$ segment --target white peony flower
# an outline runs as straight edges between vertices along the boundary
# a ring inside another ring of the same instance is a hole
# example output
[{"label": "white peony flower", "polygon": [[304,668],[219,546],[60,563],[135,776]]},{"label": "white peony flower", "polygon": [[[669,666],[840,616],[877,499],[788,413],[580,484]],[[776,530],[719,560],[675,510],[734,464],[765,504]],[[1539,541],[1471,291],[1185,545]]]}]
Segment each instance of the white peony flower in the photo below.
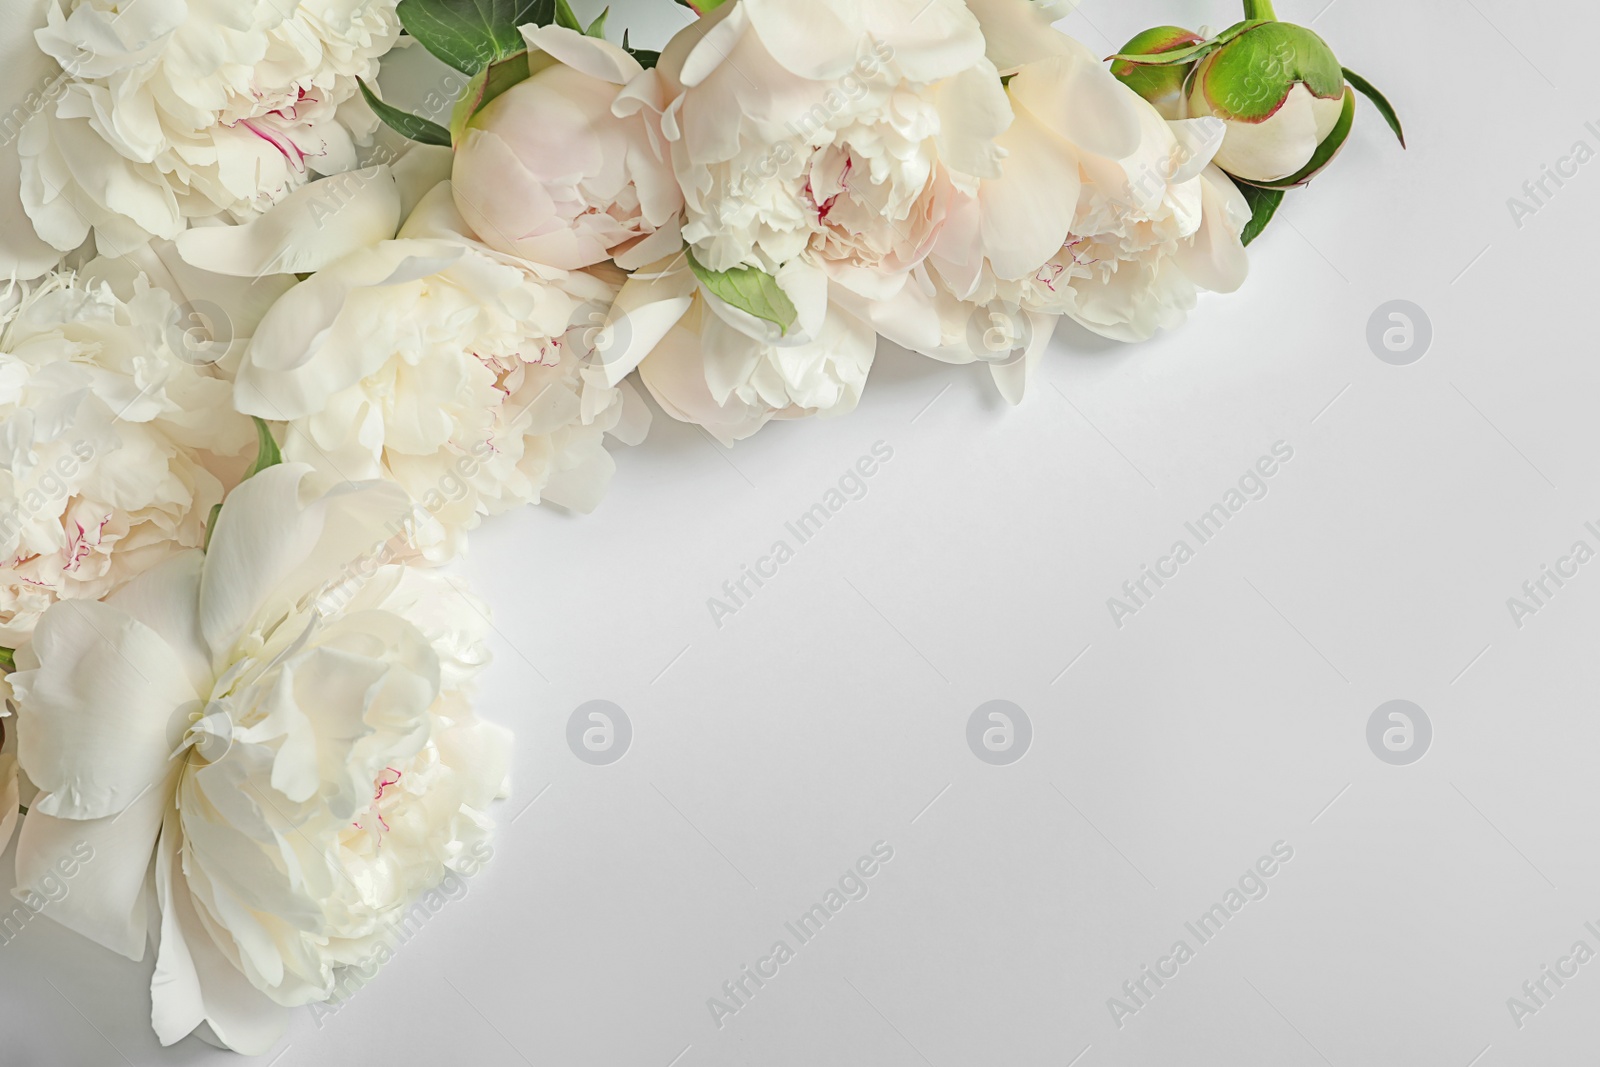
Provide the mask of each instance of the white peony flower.
[{"label": "white peony flower", "polygon": [[634,108],[619,116],[612,111],[621,87],[641,74],[640,64],[619,46],[554,25],[524,28],[533,76],[503,92],[471,119],[456,146],[452,185],[457,208],[482,241],[500,251],[560,269],[581,269],[617,256],[625,267],[650,262],[681,246],[677,223],[683,202],[659,135]]},{"label": "white peony flower", "polygon": [[[1066,315],[1105,337],[1134,342],[1181,324],[1201,289],[1230,292],[1242,284],[1248,265],[1239,235],[1250,214],[1237,189],[1208,163],[1223,138],[1220,124],[1212,118],[1167,123],[1149,103],[1119,81],[1084,46],[1050,28],[1038,12],[1019,5],[999,5],[1007,20],[990,47],[1004,46],[1014,124],[997,139],[1006,156],[1000,173],[955,205],[919,283],[866,310],[884,336],[914,350],[955,362],[988,361],[1008,398],[1018,399],[1027,368],[1039,357],[1056,316]],[[975,3],[987,29],[992,0]]]},{"label": "white peony flower", "polygon": [[235,221],[250,218],[317,174],[341,173],[357,164],[351,128],[363,136],[371,130],[371,112],[346,108],[358,92],[356,77],[370,77],[398,34],[394,0],[248,0],[203,4],[172,0],[50,0],[35,38],[60,71],[20,135],[21,202],[39,238],[63,252],[81,245],[92,227],[102,253],[122,254],[155,237],[174,238],[194,219],[222,216]]},{"label": "white peony flower", "polygon": [[41,612],[60,599],[97,599],[178,551],[201,546],[209,512],[244,465],[240,456],[256,438],[249,419],[232,410],[227,383],[209,376],[188,345],[179,309],[170,295],[136,275],[122,300],[109,283],[60,273],[32,287],[12,291],[12,309],[0,318],[0,645],[15,647],[26,640]]},{"label": "white peony flower", "polygon": [[638,270],[623,286],[602,336],[612,335],[616,341],[606,350],[606,371],[615,383],[637,366],[641,379],[669,416],[703,427],[726,446],[752,435],[772,419],[839,416],[855,409],[875,356],[876,334],[866,320],[829,296],[839,290],[819,269],[800,259],[780,270],[778,281],[796,306],[797,323],[786,335],[723,302],[703,287],[680,254]]},{"label": "white peony flower", "polygon": [[236,404],[247,413],[290,422],[284,454],[346,479],[389,478],[414,500],[413,538],[431,559],[455,554],[480,517],[541,499],[586,512],[597,505],[615,468],[603,441],[608,432],[631,444],[641,439],[649,417],[640,397],[609,382],[590,351],[615,295],[617,282],[590,273],[561,271],[504,256],[474,241],[453,206],[449,183],[442,183],[425,197],[396,239],[350,254],[303,281],[267,312],[238,372]]},{"label": "white peony flower", "polygon": [[208,550],[181,553],[103,601],[64,601],[46,613],[12,677],[21,725],[19,760],[39,794],[18,831],[17,894],[35,890],[75,848],[91,854],[70,891],[43,914],[136,961],[154,944],[153,1026],[164,1045],[203,1027],[236,1051],[260,1055],[284,1032],[287,1008],[329,998],[347,965],[366,965],[409,903],[455,869],[473,869],[487,851],[488,806],[505,789],[510,734],[474,716],[465,687],[486,660],[484,609],[439,574],[386,565],[344,581],[407,504],[392,484],[347,484],[319,496],[309,467],[281,464],[250,478],[228,497]]},{"label": "white peony flower", "polygon": [[1001,152],[993,140],[1011,121],[997,71],[987,59],[977,21],[960,0],[824,0],[799,6],[788,0],[735,0],[679,32],[664,50],[658,67],[629,88],[641,101],[658,96],[665,103],[660,119],[686,203],[685,238],[700,264],[716,272],[746,265],[770,273],[802,255],[813,257],[836,279],[868,296],[890,295],[933,246],[955,195],[973,192],[979,179],[998,175]]}]

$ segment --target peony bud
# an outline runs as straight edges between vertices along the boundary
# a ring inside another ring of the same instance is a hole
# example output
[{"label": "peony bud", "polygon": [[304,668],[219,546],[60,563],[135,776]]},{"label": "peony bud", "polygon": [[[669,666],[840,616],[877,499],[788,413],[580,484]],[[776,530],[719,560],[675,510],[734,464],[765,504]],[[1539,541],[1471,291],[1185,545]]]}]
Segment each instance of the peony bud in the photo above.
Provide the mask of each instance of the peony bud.
[{"label": "peony bud", "polygon": [[[1112,74],[1155,107],[1166,120],[1185,119],[1185,82],[1194,64],[1178,64],[1167,66],[1143,66],[1124,59],[1111,64]],[[1203,43],[1204,37],[1177,26],[1163,26],[1147,30],[1134,37],[1120,50],[1122,55],[1151,55]]]},{"label": "peony bud", "polygon": [[682,199],[658,138],[640,114],[619,114],[615,109],[621,87],[641,73],[640,64],[617,45],[558,26],[525,27],[531,76],[501,93],[479,111],[462,116],[464,128],[456,143],[452,177],[456,208],[483,242],[500,252],[564,270],[578,270],[633,251],[646,263],[681,245],[676,222]]},{"label": "peony bud", "polygon": [[1232,38],[1207,54],[1194,69],[1189,94],[1189,114],[1194,117],[1215,116],[1226,121],[1227,133],[1215,160],[1228,173],[1246,181],[1271,183],[1300,174],[1319,153],[1319,149],[1340,124],[1346,109],[1347,89],[1343,70],[1329,46],[1310,29],[1277,21],[1245,23],[1222,36]]}]

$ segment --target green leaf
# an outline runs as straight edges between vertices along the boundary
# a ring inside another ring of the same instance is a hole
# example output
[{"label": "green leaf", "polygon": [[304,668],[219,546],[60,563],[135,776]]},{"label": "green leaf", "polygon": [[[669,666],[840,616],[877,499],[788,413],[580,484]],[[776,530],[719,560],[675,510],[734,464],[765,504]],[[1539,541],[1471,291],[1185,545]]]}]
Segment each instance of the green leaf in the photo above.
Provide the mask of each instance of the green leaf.
[{"label": "green leaf", "polygon": [[1241,182],[1235,183],[1251,207],[1252,216],[1241,234],[1241,243],[1246,246],[1253,242],[1263,232],[1274,216],[1284,198],[1284,190],[1267,189]]},{"label": "green leaf", "polygon": [[555,0],[555,24],[575,31],[580,33],[584,32],[584,28],[567,0]]},{"label": "green leaf", "polygon": [[246,479],[268,468],[283,463],[283,457],[267,423],[259,417],[252,416],[258,439],[258,454],[255,462],[246,475]]},{"label": "green leaf", "polygon": [[1110,56],[1109,61],[1133,64],[1137,66],[1162,66],[1194,62],[1209,53],[1233,41],[1247,31],[1264,23],[1257,21],[1246,21],[1233,26],[1216,37],[1200,43],[1151,54],[1121,53]]},{"label": "green leaf", "polygon": [[454,68],[470,75],[525,48],[518,26],[530,24],[546,25],[556,21],[555,0],[401,0],[396,10],[402,26],[431,53]]},{"label": "green leaf", "polygon": [[1353,90],[1347,89],[1340,118],[1327,137],[1320,144],[1307,165],[1294,175],[1275,181],[1259,181],[1249,183],[1266,189],[1286,189],[1306,184],[1329,165],[1343,147],[1353,128],[1356,98]]},{"label": "green leaf", "polygon": [[451,140],[449,132],[443,127],[425,118],[411,114],[386,103],[375,95],[364,80],[358,79],[361,92],[369,105],[383,122],[410,140],[429,145],[450,146]]},{"label": "green leaf", "polygon": [[15,670],[15,650],[13,649],[0,646],[0,669],[7,671],[11,671]]},{"label": "green leaf", "polygon": [[653,69],[659,61],[661,53],[656,50],[634,49],[629,45],[629,33],[625,29],[623,37],[622,48],[645,69]]},{"label": "green leaf", "polygon": [[731,306],[746,312],[757,318],[775,323],[784,335],[797,319],[797,311],[789,298],[771,275],[752,267],[739,267],[724,271],[711,271],[700,264],[690,251],[686,251],[688,262],[695,275],[708,291]]},{"label": "green leaf", "polygon": [[1401,143],[1402,147],[1406,147],[1405,135],[1401,123],[1395,110],[1383,94],[1364,78],[1347,68],[1343,68],[1343,73],[1350,85],[1369,99],[1377,108]]},{"label": "green leaf", "polygon": [[583,32],[587,37],[604,39],[605,24],[610,11],[608,6],[601,13]]},{"label": "green leaf", "polygon": [[474,115],[507,90],[531,76],[527,53],[525,51],[493,64],[474,75],[453,110],[449,134],[453,141],[460,141],[467,125]]}]

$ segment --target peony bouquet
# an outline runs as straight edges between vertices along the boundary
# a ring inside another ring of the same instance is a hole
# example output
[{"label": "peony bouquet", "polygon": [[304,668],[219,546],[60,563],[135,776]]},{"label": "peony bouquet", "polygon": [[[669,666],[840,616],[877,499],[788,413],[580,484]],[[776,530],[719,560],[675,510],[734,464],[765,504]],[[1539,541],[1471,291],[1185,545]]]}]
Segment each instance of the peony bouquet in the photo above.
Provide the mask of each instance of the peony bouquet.
[{"label": "peony bouquet", "polygon": [[151,1023],[165,1045],[193,1034],[244,1053],[264,1053],[283,1035],[287,1008],[326,1001],[375,959],[417,899],[486,858],[494,802],[508,791],[510,734],[473,711],[489,610],[444,569],[484,517],[541,500],[584,513],[598,505],[616,465],[609,444],[642,441],[655,406],[731,445],[773,420],[844,414],[861,400],[880,338],[946,363],[986,363],[1002,395],[1019,403],[1063,316],[1102,336],[1132,343],[1181,325],[1203,291],[1230,293],[1245,281],[1249,245],[1292,190],[1322,173],[1352,134],[1358,93],[1401,135],[1391,106],[1310,30],[1277,20],[1267,0],[1246,0],[1244,20],[1220,32],[1156,26],[1106,58],[1053,27],[1062,11],[1028,0],[705,0],[659,51],[638,48],[603,15],[584,25],[564,0],[0,0],[8,25],[0,74],[12,100],[0,165],[0,543],[1,845],[14,837],[19,904],[133,960],[154,953]]}]

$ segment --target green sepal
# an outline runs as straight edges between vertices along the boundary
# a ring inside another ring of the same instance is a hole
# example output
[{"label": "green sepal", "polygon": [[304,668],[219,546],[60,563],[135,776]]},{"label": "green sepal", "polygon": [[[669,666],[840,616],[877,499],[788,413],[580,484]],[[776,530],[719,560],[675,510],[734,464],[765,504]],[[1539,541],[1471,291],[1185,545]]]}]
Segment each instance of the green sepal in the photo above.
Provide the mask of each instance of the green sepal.
[{"label": "green sepal", "polygon": [[645,69],[652,69],[658,64],[661,54],[659,50],[634,49],[629,44],[629,34],[626,29],[623,36],[622,48],[640,64]]},{"label": "green sepal", "polygon": [[358,84],[365,100],[375,113],[385,124],[410,140],[429,145],[450,146],[451,141],[450,133],[446,128],[423,117],[411,114],[384,102],[375,95],[364,80],[358,79]]},{"label": "green sepal", "polygon": [[257,458],[245,477],[249,478],[268,468],[283,463],[283,456],[267,422],[257,416],[251,416],[256,428],[258,443]]},{"label": "green sepal", "polygon": [[1343,109],[1337,123],[1317,149],[1305,167],[1295,174],[1275,181],[1255,181],[1248,183],[1266,189],[1286,189],[1306,184],[1328,166],[1343,147],[1352,131],[1356,110],[1356,99],[1354,90],[1347,89]]},{"label": "green sepal", "polygon": [[1343,73],[1350,85],[1369,99],[1377,108],[1404,148],[1406,144],[1403,128],[1395,110],[1383,94],[1364,78],[1347,68],[1343,68]]},{"label": "green sepal", "polygon": [[1124,62],[1138,66],[1163,66],[1196,62],[1211,52],[1233,41],[1250,29],[1267,23],[1256,21],[1246,21],[1231,27],[1216,37],[1201,43],[1152,54],[1135,54],[1119,53],[1108,57],[1111,62]]},{"label": "green sepal", "polygon": [[401,0],[395,12],[405,30],[435,56],[461,72],[471,75],[526,48],[518,27],[529,24],[546,25],[556,21],[555,0]]},{"label": "green sepal", "polygon": [[584,28],[567,0],[555,0],[555,13],[554,24],[580,33],[584,33]]},{"label": "green sepal", "polygon": [[609,14],[609,7],[606,7],[601,13],[587,28],[582,31],[584,35],[593,38],[604,38],[605,25]]},{"label": "green sepal", "polygon": [[222,505],[220,502],[212,506],[209,512],[203,538],[202,551],[208,551],[216,525],[222,510]]},{"label": "green sepal", "polygon": [[[1189,68],[1187,64],[1151,66],[1123,60],[1112,63],[1110,70],[1113,75],[1146,100],[1153,101],[1182,92]],[[1121,50],[1122,55],[1154,55],[1204,43],[1204,38],[1184,28],[1175,26],[1161,26],[1144,31],[1126,43]]]},{"label": "green sepal", "polygon": [[775,323],[783,335],[797,322],[797,309],[772,276],[753,267],[738,267],[724,271],[711,271],[700,264],[691,251],[685,250],[687,261],[696,277],[708,291],[729,305],[760,319]]},{"label": "green sepal", "polygon": [[471,118],[500,95],[531,76],[527,52],[525,51],[492,64],[472,77],[453,109],[449,134],[454,143],[459,143]]},{"label": "green sepal", "polygon": [[1240,24],[1248,29],[1229,44],[1209,55],[1196,76],[1213,113],[1226,120],[1261,122],[1276,114],[1296,84],[1305,84],[1315,97],[1337,100],[1345,91],[1345,75],[1332,50],[1311,30],[1288,23],[1270,21]]},{"label": "green sepal", "polygon": [[1251,208],[1252,215],[1241,234],[1241,244],[1247,246],[1259,237],[1273,218],[1284,198],[1284,190],[1263,188],[1236,180],[1235,184]]}]

